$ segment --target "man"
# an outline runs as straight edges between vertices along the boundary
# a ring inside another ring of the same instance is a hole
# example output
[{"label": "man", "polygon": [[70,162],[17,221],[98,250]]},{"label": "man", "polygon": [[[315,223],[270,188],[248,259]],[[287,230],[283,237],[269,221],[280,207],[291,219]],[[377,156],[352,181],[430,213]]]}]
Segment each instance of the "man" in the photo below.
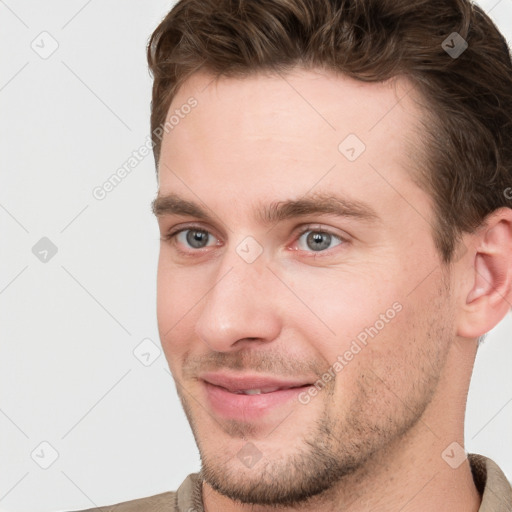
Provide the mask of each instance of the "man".
[{"label": "man", "polygon": [[512,195],[506,192],[512,185],[512,64],[505,40],[482,10],[465,0],[180,0],[152,35],[147,53],[154,80],[151,123],[159,188],[153,207],[162,237],[158,273],[158,319],[161,342],[202,458],[201,473],[189,475],[177,491],[103,508],[116,511],[161,510],[222,512],[299,511],[408,511],[495,512],[512,510],[512,488],[500,468],[489,458],[464,451],[464,419],[466,399],[478,343],[509,311],[512,300]]}]

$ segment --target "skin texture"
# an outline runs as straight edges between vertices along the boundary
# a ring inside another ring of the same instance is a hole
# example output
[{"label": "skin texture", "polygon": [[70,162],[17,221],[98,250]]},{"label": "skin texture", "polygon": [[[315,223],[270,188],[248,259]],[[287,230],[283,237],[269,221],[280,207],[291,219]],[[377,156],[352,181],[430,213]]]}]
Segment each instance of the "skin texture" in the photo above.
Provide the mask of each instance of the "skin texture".
[{"label": "skin texture", "polygon": [[[321,71],[297,69],[284,75],[255,75],[245,79],[219,78],[196,72],[180,89],[169,110],[170,115],[193,95],[199,104],[164,136],[159,168],[159,195],[174,193],[207,209],[214,217],[213,223],[189,216],[158,215],[162,238],[158,272],[158,322],[162,345],[200,452],[203,465],[203,499],[206,511],[310,510],[315,511],[477,511],[480,503],[467,459],[454,470],[441,455],[453,441],[464,447],[464,412],[478,338],[499,322],[510,306],[511,209],[500,210],[481,231],[465,236],[460,254],[450,268],[443,265],[432,240],[432,201],[413,181],[415,149],[421,146],[416,130],[421,112],[414,101],[415,91],[405,79],[370,85]],[[306,405],[295,399],[259,418],[243,421],[223,419],[210,407],[198,374],[213,370],[318,380],[349,348],[356,337],[394,307],[399,309],[335,375]],[[338,193],[371,206],[380,219],[370,221],[327,214],[314,214],[266,225],[252,213],[271,203],[298,198],[311,193]],[[179,227],[208,231],[208,245],[200,250],[187,243],[185,231],[170,241],[164,235]],[[367,148],[356,160],[350,162],[337,147],[350,134],[356,134]],[[243,260],[235,249],[249,235],[264,249],[252,264]],[[309,232],[333,234],[327,249],[317,252],[307,239]],[[261,457],[253,467],[246,467],[237,454],[248,446]]]}]

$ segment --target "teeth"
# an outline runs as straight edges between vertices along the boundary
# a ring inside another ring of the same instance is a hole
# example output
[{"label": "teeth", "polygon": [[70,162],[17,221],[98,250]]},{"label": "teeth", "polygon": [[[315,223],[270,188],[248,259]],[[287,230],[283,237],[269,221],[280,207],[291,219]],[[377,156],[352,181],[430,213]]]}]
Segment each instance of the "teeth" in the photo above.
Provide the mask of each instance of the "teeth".
[{"label": "teeth", "polygon": [[268,393],[273,392],[282,388],[276,387],[269,388],[270,388],[252,389],[239,391],[235,392],[239,394],[251,395],[255,395]]}]

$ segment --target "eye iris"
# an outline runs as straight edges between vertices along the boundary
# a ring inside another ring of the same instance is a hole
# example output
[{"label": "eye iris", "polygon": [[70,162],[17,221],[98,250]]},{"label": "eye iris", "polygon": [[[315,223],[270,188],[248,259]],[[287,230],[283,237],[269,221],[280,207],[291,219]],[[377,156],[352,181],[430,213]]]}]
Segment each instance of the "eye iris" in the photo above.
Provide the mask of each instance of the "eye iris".
[{"label": "eye iris", "polygon": [[[331,241],[331,237],[328,233],[312,232],[307,236],[308,247],[315,251],[319,251],[329,247]],[[311,246],[308,243],[313,242]]]},{"label": "eye iris", "polygon": [[208,233],[204,231],[196,230],[188,230],[186,237],[187,243],[191,246],[195,248],[199,248],[204,247],[208,240]]}]

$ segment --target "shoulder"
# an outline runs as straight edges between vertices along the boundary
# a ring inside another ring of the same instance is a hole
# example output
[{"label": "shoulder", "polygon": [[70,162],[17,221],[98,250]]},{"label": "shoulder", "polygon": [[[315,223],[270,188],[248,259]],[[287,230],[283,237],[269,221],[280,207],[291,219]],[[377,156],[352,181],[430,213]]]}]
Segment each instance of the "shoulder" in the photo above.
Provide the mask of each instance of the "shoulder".
[{"label": "shoulder", "polygon": [[475,485],[482,498],[481,506],[479,512],[503,512],[512,510],[512,486],[505,474],[497,464],[491,459],[483,455],[469,453],[468,457]]},{"label": "shoulder", "polygon": [[201,483],[196,472],[187,476],[177,491],[169,491],[155,495],[105,506],[98,506],[94,508],[71,512],[171,512],[185,510],[202,510],[202,506],[198,506],[200,501],[201,487]]},{"label": "shoulder", "polygon": [[157,495],[123,502],[106,506],[99,506],[95,508],[71,512],[136,512],[149,511],[153,512],[174,511],[176,508],[176,492],[166,492]]}]

